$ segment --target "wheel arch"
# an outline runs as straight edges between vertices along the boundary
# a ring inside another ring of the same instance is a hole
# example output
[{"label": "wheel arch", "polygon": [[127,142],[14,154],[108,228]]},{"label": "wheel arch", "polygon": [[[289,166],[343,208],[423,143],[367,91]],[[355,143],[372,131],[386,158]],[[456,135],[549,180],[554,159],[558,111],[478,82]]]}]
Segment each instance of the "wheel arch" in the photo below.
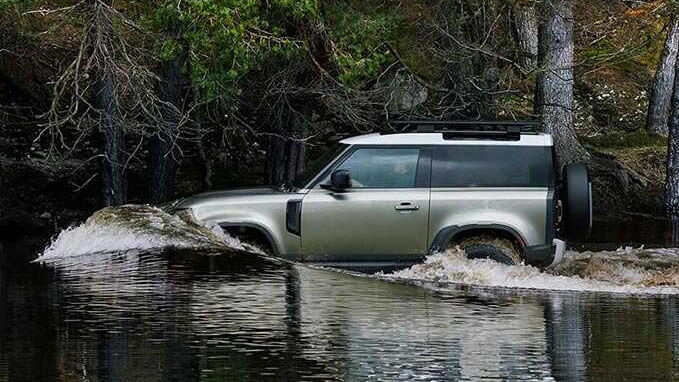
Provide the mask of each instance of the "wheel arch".
[{"label": "wheel arch", "polygon": [[222,229],[226,229],[243,228],[251,229],[259,233],[268,243],[274,255],[280,255],[280,250],[271,232],[265,227],[261,225],[256,223],[244,222],[230,222],[228,223],[220,223],[219,225]]},{"label": "wheel arch", "polygon": [[522,254],[525,254],[525,250],[527,246],[527,242],[517,230],[508,226],[500,224],[471,224],[462,226],[450,226],[440,229],[434,238],[430,247],[430,252],[435,252],[440,251],[448,247],[451,242],[459,241],[465,238],[480,235],[491,235],[503,238],[507,238],[515,244]]}]

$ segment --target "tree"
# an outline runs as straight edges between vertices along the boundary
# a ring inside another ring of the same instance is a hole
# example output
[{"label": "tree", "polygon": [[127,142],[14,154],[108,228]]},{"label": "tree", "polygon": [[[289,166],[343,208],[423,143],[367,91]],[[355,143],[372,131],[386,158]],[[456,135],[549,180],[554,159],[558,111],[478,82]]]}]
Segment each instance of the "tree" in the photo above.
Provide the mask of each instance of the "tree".
[{"label": "tree", "polygon": [[150,137],[148,165],[150,202],[158,204],[171,200],[175,193],[175,180],[177,169],[177,161],[175,157],[177,141],[180,135],[183,105],[186,99],[185,89],[189,83],[185,75],[187,56],[181,42],[181,25],[176,23],[170,25],[166,33],[175,48],[171,53],[161,58],[158,93],[161,101],[160,112],[162,123]]},{"label": "tree", "polygon": [[[150,59],[146,51],[138,46],[145,44],[146,32],[112,6],[112,0],[80,0],[76,5],[51,10],[39,9],[33,13],[52,15],[56,14],[65,15],[75,25],[82,24],[82,32],[79,38],[79,45],[72,60],[63,67],[53,85],[53,96],[50,108],[44,115],[47,121],[38,138],[47,132],[51,136],[50,157],[67,158],[85,138],[89,134],[94,131],[99,133],[101,166],[100,174],[103,187],[103,204],[108,205],[118,205],[126,202],[126,187],[125,174],[127,166],[149,133],[164,123],[161,111],[167,103],[157,97],[157,77],[149,68]],[[139,142],[131,153],[125,150],[126,137],[137,138]]]},{"label": "tree", "polygon": [[309,76],[313,75],[306,70],[302,70],[296,75],[284,71],[271,78],[270,83],[276,85],[267,88],[264,115],[269,125],[265,163],[265,183],[276,186],[291,185],[304,168],[305,147],[304,138],[308,132],[314,100],[310,97],[304,85],[308,85],[300,77],[305,75]]},{"label": "tree", "polygon": [[646,126],[648,131],[662,135],[667,135],[668,131],[668,117],[673,91],[675,75],[675,68],[677,60],[677,54],[679,50],[679,17],[673,15],[667,26],[667,34],[660,62],[656,71],[650,94]]},{"label": "tree", "polygon": [[114,70],[115,66],[106,64],[113,59],[110,55],[113,44],[113,21],[108,10],[111,4],[100,0],[93,0],[91,4],[91,18],[89,22],[88,34],[83,41],[91,41],[92,57],[96,60],[91,72],[97,80],[92,88],[94,101],[97,110],[99,130],[102,136],[104,151],[104,156],[101,163],[103,184],[104,204],[108,206],[124,204],[126,197],[126,184],[124,174],[124,162],[123,158],[124,142],[123,124],[120,117],[120,111],[116,93],[116,80]]},{"label": "tree", "polygon": [[667,214],[673,221],[675,234],[677,232],[676,228],[679,223],[679,77],[676,73],[679,69],[679,61],[675,63],[674,85],[674,91],[671,100],[671,110],[668,122],[669,129],[666,182],[665,183],[665,206]]},{"label": "tree", "polygon": [[553,135],[559,169],[570,163],[588,161],[590,156],[578,141],[573,128],[573,54],[574,50],[573,31],[574,23],[573,16],[574,0],[551,0],[542,2],[540,9],[541,22],[539,28],[539,66],[540,72],[536,88],[535,103],[537,114],[541,116],[545,131]]},{"label": "tree", "polygon": [[[305,151],[299,137],[305,132],[306,116],[299,113],[299,94],[305,85],[285,77],[286,72],[296,73],[294,65],[300,61],[299,57],[307,54],[301,31],[307,18],[317,18],[316,0],[293,1],[277,0],[265,3],[243,0],[232,0],[221,2],[193,2],[167,0],[156,11],[155,18],[160,30],[178,30],[173,39],[166,39],[161,49],[166,60],[180,66],[178,60],[183,61],[188,70],[188,79],[194,84],[190,109],[203,113],[191,119],[203,128],[199,135],[212,134],[208,126],[222,126],[222,143],[228,145],[235,137],[242,138],[245,132],[256,139],[261,136],[266,137],[268,183],[276,184],[289,183],[301,170]],[[202,138],[198,136],[197,141],[201,157],[207,158]],[[244,110],[266,117],[261,120],[244,115]],[[170,147],[164,147],[151,154],[155,157]],[[155,146],[160,147],[163,140],[154,137]],[[254,147],[253,141],[242,146]],[[175,92],[176,88],[162,90]],[[269,66],[269,61],[279,64]],[[273,78],[282,79],[278,83]]]},{"label": "tree", "polygon": [[[442,111],[432,109],[430,114],[454,118],[476,119],[521,118],[521,114],[532,114],[529,106],[524,109],[516,107],[524,101],[519,96],[525,88],[524,76],[517,76],[517,70],[526,74],[533,70],[537,46],[537,23],[532,0],[503,1],[497,0],[467,0],[457,2],[441,1],[433,8],[431,25],[430,40],[424,43],[428,57],[423,60],[431,60],[434,73],[440,73],[440,80],[431,81],[442,85],[438,88],[428,87],[433,91],[443,94],[445,107]],[[432,101],[439,96],[433,95]]]},{"label": "tree", "polygon": [[521,69],[525,72],[530,72],[536,69],[537,65],[538,51],[538,22],[535,4],[532,0],[526,1],[518,1],[514,6],[512,11],[514,28],[519,49],[519,53],[520,57],[519,62]]},{"label": "tree", "polygon": [[503,72],[499,66],[500,60],[504,63],[512,61],[506,57],[498,38],[503,35],[497,31],[505,20],[500,16],[506,13],[505,3],[497,0],[480,0],[453,3],[442,1],[433,24],[436,38],[434,42],[433,54],[439,57],[443,66],[444,76],[444,84],[450,93],[447,97],[453,102],[448,101],[451,109],[458,109],[453,112],[462,115],[466,118],[495,119],[498,113],[497,95],[503,93]]},{"label": "tree", "polygon": [[325,27],[319,18],[312,16],[298,19],[291,28],[295,31],[293,35],[305,42],[305,49],[294,55],[275,55],[263,66],[274,73],[265,82],[261,111],[269,127],[265,167],[267,184],[278,186],[285,185],[292,185],[298,176],[303,172],[306,153],[305,140],[311,132],[311,122],[314,110],[321,106],[315,91],[323,80],[322,71],[329,69],[334,71],[334,67],[330,69],[330,43]]}]

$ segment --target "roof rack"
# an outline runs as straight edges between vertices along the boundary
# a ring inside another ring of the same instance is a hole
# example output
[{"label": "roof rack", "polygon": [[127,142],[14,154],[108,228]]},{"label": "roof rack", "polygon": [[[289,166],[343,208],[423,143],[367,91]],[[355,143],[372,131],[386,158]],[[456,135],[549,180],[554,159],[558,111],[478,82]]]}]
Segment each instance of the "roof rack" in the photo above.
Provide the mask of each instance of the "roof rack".
[{"label": "roof rack", "polygon": [[[538,134],[541,123],[536,121],[453,121],[431,120],[399,120],[395,121],[389,121],[390,124],[397,125],[406,125],[399,133],[405,132],[428,133],[443,133],[443,139],[492,139],[519,140],[521,134]],[[415,131],[410,130],[415,127]]]}]

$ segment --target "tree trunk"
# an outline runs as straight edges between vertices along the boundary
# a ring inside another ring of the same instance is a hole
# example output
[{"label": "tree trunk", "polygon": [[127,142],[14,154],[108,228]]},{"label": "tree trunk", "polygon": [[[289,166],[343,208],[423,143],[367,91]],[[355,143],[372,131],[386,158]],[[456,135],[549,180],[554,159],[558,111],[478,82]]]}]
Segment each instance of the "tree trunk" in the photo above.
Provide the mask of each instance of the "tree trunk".
[{"label": "tree trunk", "polygon": [[269,138],[269,142],[266,161],[267,183],[274,186],[291,185],[299,174],[303,171],[304,164],[305,148],[304,143],[290,138],[277,137],[273,136]]},{"label": "tree trunk", "polygon": [[152,203],[157,204],[173,199],[175,191],[176,161],[172,153],[179,126],[181,105],[183,98],[183,89],[184,80],[182,71],[185,58],[183,53],[162,64],[161,71],[160,98],[166,103],[161,108],[163,123],[151,138],[149,145],[149,160],[150,198]]},{"label": "tree trunk", "polygon": [[668,24],[667,28],[668,30],[664,48],[655,76],[649,99],[649,107],[647,117],[647,130],[657,134],[668,135],[668,119],[674,86],[675,72],[675,67],[679,45],[679,17],[673,17]]},{"label": "tree trunk", "polygon": [[205,145],[203,141],[204,137],[199,137],[199,138],[196,144],[199,157],[201,164],[203,167],[203,174],[201,188],[204,191],[210,190],[212,187],[212,174],[213,172],[211,159],[208,154]]},{"label": "tree trunk", "polygon": [[[667,166],[667,170],[665,190],[665,205],[668,216],[676,223],[679,219],[679,76],[674,75],[674,91],[671,100],[671,114],[668,121],[669,129],[668,145]],[[675,70],[679,70],[679,61],[675,65]]]},{"label": "tree trunk", "polygon": [[[501,71],[498,65],[498,61],[496,57],[481,54],[477,57],[477,73],[480,73],[483,80],[483,89],[480,93],[480,103],[478,113],[481,119],[489,120],[493,120],[497,118],[497,93],[501,79]],[[493,24],[497,21],[500,5],[498,0],[490,0],[484,3],[480,29],[487,40],[486,44],[494,48],[498,46],[497,32]]]},{"label": "tree trunk", "polygon": [[305,144],[298,139],[307,135],[307,125],[312,113],[311,100],[303,99],[297,99],[292,105],[300,105],[295,111],[286,106],[286,110],[281,111],[286,117],[280,119],[277,136],[270,136],[266,158],[266,170],[268,183],[273,186],[292,185],[294,181],[304,170],[305,148]]},{"label": "tree trunk", "polygon": [[540,49],[539,63],[541,70],[536,89],[536,108],[543,121],[545,131],[553,136],[559,169],[570,163],[589,161],[589,155],[576,138],[573,128],[573,53],[574,49],[573,32],[574,21],[573,16],[574,0],[554,0],[543,2],[541,6],[542,22],[539,27]]},{"label": "tree trunk", "polygon": [[519,64],[525,73],[529,73],[537,68],[538,47],[538,26],[537,15],[535,7],[532,3],[517,3],[513,9],[513,21],[520,57]]},{"label": "tree trunk", "polygon": [[291,140],[288,143],[288,151],[287,165],[288,183],[292,184],[297,177],[301,174],[304,169],[305,147],[304,143],[299,141]]},{"label": "tree trunk", "polygon": [[268,185],[277,186],[283,184],[284,170],[283,162],[284,154],[284,139],[277,136],[270,136],[268,140],[268,145],[266,153],[266,182]]},{"label": "tree trunk", "polygon": [[[124,149],[124,133],[119,113],[117,100],[115,92],[115,79],[111,67],[105,66],[95,73],[98,79],[94,86],[94,103],[99,113],[99,130],[103,141],[104,155],[101,166],[104,205],[111,206],[124,204],[126,200],[126,186],[123,155]],[[113,31],[113,26],[109,18],[97,17],[96,12],[100,12],[100,6],[96,1],[94,4],[95,20],[99,23],[93,31],[101,36],[103,41],[110,41]]]},{"label": "tree trunk", "polygon": [[105,73],[102,79],[97,83],[95,96],[96,104],[99,110],[99,129],[103,141],[104,151],[104,156],[101,167],[104,190],[104,205],[109,206],[120,205],[125,203],[126,196],[124,170],[124,162],[122,158],[122,154],[124,147],[123,133],[113,95],[114,87],[113,75],[110,73]]}]

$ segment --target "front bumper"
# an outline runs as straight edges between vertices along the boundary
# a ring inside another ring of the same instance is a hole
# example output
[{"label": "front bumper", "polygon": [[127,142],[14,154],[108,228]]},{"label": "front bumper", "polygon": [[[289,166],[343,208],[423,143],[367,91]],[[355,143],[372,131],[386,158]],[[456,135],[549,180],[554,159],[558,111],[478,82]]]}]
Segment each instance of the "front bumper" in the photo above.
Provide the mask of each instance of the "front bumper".
[{"label": "front bumper", "polygon": [[526,262],[530,265],[545,267],[553,266],[559,263],[563,260],[565,254],[566,244],[564,241],[558,239],[554,239],[552,244],[533,246],[526,247],[524,251]]}]

